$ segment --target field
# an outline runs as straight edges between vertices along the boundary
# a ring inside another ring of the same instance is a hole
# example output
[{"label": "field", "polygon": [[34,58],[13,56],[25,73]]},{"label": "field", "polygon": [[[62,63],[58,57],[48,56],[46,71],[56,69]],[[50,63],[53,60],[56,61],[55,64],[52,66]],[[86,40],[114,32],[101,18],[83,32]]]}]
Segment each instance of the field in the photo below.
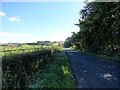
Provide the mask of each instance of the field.
[{"label": "field", "polygon": [[[71,73],[70,69],[69,64],[66,57],[64,55],[65,55],[64,51],[62,47],[54,46],[44,46],[28,45],[25,45],[13,48],[3,47],[1,51],[2,59],[2,80],[3,88],[37,88],[50,87],[61,87],[61,88],[66,86],[67,88],[71,87],[75,87],[74,80]],[[49,83],[50,81],[48,80],[44,81],[45,78],[51,78],[52,74],[54,78],[55,74],[56,75],[56,79],[53,79],[52,84],[41,84],[44,83]],[[37,76],[44,79],[39,80],[39,82],[34,82],[39,79]],[[67,77],[63,75],[66,73],[69,75]],[[62,82],[56,83],[54,83],[58,81],[58,80]],[[68,78],[65,82],[64,78]],[[51,72],[51,75],[48,74],[48,72]],[[38,84],[38,86],[36,87],[35,86],[35,84]],[[64,56],[60,56],[62,53],[63,55]],[[70,82],[69,80],[71,80],[71,84]],[[59,77],[60,75],[62,77]],[[56,67],[56,69],[54,68]],[[46,73],[47,71],[47,75]],[[55,69],[55,72],[54,70]],[[59,73],[59,76],[58,75]]]}]

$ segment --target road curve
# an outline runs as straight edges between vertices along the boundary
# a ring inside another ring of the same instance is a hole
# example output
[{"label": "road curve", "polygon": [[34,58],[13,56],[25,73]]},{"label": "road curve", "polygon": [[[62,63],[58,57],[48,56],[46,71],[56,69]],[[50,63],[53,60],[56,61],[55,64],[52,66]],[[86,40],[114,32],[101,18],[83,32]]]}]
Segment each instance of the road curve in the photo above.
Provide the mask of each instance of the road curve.
[{"label": "road curve", "polygon": [[73,72],[75,79],[77,83],[77,87],[80,88],[120,88],[120,64],[110,61],[102,59],[96,56],[85,54],[78,51],[75,51],[65,50],[66,53],[68,58],[71,65],[71,68]]}]

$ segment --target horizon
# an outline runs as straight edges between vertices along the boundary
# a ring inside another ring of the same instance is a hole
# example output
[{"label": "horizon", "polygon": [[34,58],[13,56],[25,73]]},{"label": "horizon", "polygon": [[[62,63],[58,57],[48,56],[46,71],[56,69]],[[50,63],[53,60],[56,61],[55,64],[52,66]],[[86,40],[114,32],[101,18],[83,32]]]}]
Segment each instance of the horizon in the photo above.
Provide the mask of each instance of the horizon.
[{"label": "horizon", "polygon": [[[20,42],[22,43],[16,42],[12,42],[4,43],[0,43],[0,45],[9,44],[21,44],[34,43],[38,43],[38,41],[34,42]],[[54,43],[63,42],[65,41],[50,41],[50,43]],[[40,41],[43,42],[47,42],[45,41]]]},{"label": "horizon", "polygon": [[59,41],[65,41],[66,38],[71,36],[73,34],[70,32],[77,32],[79,31],[79,27],[78,27],[73,24],[79,23],[79,20],[78,20],[80,17],[79,13],[82,8],[83,8],[84,4],[84,0],[80,1],[82,2],[59,2],[61,3],[55,2],[4,2],[0,3],[0,4],[2,7],[0,9],[0,19],[1,23],[0,34],[0,43],[25,43],[41,41],[52,41],[50,42]]}]

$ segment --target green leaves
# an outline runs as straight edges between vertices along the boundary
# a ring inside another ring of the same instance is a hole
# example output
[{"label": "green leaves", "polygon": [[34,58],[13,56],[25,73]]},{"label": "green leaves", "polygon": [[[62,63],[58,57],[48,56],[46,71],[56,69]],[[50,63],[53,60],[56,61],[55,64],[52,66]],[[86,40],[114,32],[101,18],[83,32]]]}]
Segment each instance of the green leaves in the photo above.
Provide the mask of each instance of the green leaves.
[{"label": "green leaves", "polygon": [[36,72],[39,70],[39,71],[43,71],[44,68],[50,64],[53,60],[54,53],[57,52],[57,48],[48,48],[44,49],[46,48],[38,49],[36,47],[34,51],[32,47],[32,53],[30,49],[30,52],[26,52],[25,50],[20,53],[17,52],[13,54],[13,53],[6,55],[8,56],[3,56],[3,63],[2,61],[3,67],[2,66],[3,72],[3,88],[26,88],[31,76]]},{"label": "green leaves", "polygon": [[[69,36],[69,40],[64,41],[66,42],[69,42],[70,47],[72,45],[77,49],[79,49],[83,51],[87,51],[100,54],[104,54],[113,56],[117,54],[118,55],[120,55],[120,2],[111,3],[109,2],[94,2],[92,3],[87,3],[83,10],[80,11],[80,17],[79,22],[78,24],[74,24],[80,27],[80,31],[75,35],[73,34],[70,38]],[[110,46],[111,46],[111,48],[107,48]],[[80,44],[76,44],[79,43],[80,41]]]}]

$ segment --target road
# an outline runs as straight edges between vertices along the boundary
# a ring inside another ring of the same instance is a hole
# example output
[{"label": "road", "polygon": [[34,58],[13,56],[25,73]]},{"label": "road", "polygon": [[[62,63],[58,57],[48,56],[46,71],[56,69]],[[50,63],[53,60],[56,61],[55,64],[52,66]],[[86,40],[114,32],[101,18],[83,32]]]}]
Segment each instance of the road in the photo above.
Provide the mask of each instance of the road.
[{"label": "road", "polygon": [[95,56],[82,53],[78,51],[74,51],[66,50],[65,51],[68,57],[71,67],[73,73],[76,81],[77,83],[77,87],[80,88],[120,88],[120,64],[107,60],[102,59],[99,57]]}]

